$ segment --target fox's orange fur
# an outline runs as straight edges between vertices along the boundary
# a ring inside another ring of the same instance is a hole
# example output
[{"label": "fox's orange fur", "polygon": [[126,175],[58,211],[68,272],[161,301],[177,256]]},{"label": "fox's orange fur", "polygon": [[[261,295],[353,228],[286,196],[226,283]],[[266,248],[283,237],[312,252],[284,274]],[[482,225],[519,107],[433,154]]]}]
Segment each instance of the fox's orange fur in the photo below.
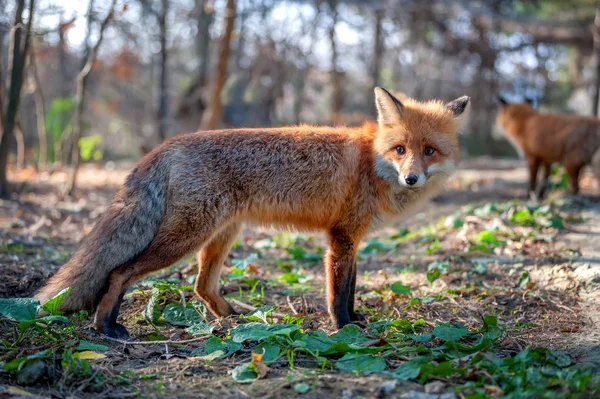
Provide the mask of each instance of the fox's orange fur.
[{"label": "fox's orange fur", "polygon": [[[527,103],[508,103],[501,98],[501,105],[497,118],[497,122],[527,160],[530,172],[529,193],[542,199],[545,189],[546,181],[549,176],[551,165],[556,162],[560,163],[565,166],[570,179],[570,191],[575,194],[579,191],[578,181],[581,169],[586,165],[593,164],[596,174],[600,169],[600,154],[598,150],[600,146],[600,119],[588,116],[564,115],[538,112]],[[541,166],[543,170],[543,178],[539,186],[537,180],[538,170]]]},{"label": "fox's orange fur", "polygon": [[469,99],[463,97],[445,105],[438,101],[422,103],[407,99],[403,105],[383,88],[375,91],[379,117],[379,124],[367,123],[361,128],[300,126],[282,128],[225,130],[179,135],[166,141],[138,163],[108,209],[74,255],[36,296],[43,302],[70,285],[72,290],[62,303],[62,311],[74,311],[84,308],[96,308],[95,328],[111,336],[127,335],[124,327],[116,323],[120,303],[125,290],[148,273],[167,267],[191,252],[198,251],[198,273],[195,290],[216,316],[226,316],[235,312],[220,294],[218,282],[221,267],[242,223],[257,223],[304,230],[325,230],[329,235],[330,247],[326,257],[328,287],[327,304],[336,326],[340,327],[359,317],[354,311],[354,290],[356,278],[356,251],[361,240],[371,229],[401,216],[439,191],[452,171],[458,155],[457,129],[458,119]]}]

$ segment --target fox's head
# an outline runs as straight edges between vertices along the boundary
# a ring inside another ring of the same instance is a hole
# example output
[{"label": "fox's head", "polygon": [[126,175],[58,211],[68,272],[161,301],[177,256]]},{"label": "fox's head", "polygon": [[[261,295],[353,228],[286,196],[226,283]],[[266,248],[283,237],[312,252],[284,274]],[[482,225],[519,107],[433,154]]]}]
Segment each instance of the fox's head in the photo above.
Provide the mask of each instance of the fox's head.
[{"label": "fox's head", "polygon": [[500,106],[496,120],[497,125],[510,137],[517,138],[518,135],[525,132],[520,127],[525,120],[534,113],[536,112],[532,106],[533,100],[528,99],[524,102],[520,103],[509,103],[506,99],[499,95],[498,99]]},{"label": "fox's head", "polygon": [[418,102],[409,98],[398,99],[385,89],[379,87],[375,89],[375,98],[378,114],[378,132],[374,143],[377,154],[376,167],[377,174],[394,187],[417,188],[422,187],[433,181],[444,181],[454,170],[458,155],[458,130],[460,126],[460,118],[468,104],[470,97],[464,96],[445,104],[440,101]]}]

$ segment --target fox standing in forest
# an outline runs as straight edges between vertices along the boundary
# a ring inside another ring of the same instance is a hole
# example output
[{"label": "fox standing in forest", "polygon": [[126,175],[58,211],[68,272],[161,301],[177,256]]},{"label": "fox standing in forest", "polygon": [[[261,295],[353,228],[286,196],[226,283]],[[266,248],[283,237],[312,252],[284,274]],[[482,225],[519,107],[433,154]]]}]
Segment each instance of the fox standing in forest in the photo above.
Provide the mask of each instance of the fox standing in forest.
[{"label": "fox standing in forest", "polygon": [[412,100],[401,102],[383,88],[375,88],[378,124],[368,123],[359,128],[301,126],[264,129],[245,129],[210,131],[179,135],[169,139],[142,159],[133,170],[107,210],[72,257],[35,296],[43,303],[68,286],[72,288],[61,304],[61,311],[72,312],[82,309],[96,309],[94,324],[98,331],[112,337],[128,336],[127,330],[116,321],[125,290],[149,273],[169,266],[198,249],[198,274],[195,284],[195,291],[216,317],[225,317],[236,312],[221,295],[219,284],[220,270],[235,238],[244,222],[307,230],[326,230],[331,244],[326,256],[328,309],[337,329],[360,318],[354,310],[357,248],[361,240],[370,230],[403,216],[440,191],[453,170],[458,156],[457,132],[460,117],[470,100],[465,96],[446,104],[439,101],[422,103]]},{"label": "fox standing in forest", "polygon": [[[600,119],[589,116],[565,115],[538,112],[534,109],[529,101],[522,103],[508,103],[504,98],[500,97],[500,108],[497,118],[497,123],[505,132],[508,138],[516,145],[517,149],[525,158],[528,163],[529,171],[529,182],[528,195],[540,200],[543,198],[552,163],[559,162],[566,168],[570,182],[570,192],[576,195],[579,191],[579,176],[582,169],[585,165],[591,164],[600,182]],[[538,183],[538,169],[542,167],[542,181]]]}]

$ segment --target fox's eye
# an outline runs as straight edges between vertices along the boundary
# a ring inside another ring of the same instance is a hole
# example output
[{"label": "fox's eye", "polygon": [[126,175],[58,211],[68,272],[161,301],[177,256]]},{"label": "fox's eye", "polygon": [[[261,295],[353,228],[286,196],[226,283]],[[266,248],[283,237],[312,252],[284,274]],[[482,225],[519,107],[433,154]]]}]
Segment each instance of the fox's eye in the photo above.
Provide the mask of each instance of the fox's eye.
[{"label": "fox's eye", "polygon": [[406,152],[405,147],[404,147],[401,145],[400,145],[396,147],[396,150],[399,155],[404,155]]},{"label": "fox's eye", "polygon": [[435,153],[435,149],[431,147],[426,147],[424,151],[424,155],[427,156],[431,156]]}]

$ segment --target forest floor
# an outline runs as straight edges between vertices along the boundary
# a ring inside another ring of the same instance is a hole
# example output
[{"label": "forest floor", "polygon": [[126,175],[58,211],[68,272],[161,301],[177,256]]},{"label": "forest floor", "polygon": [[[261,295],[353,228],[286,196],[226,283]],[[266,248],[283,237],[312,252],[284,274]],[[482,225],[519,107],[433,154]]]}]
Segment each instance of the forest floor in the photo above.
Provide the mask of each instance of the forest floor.
[{"label": "forest floor", "polygon": [[[244,318],[213,319],[193,294],[194,256],[190,257],[142,282],[125,296],[120,319],[137,343],[115,343],[95,333],[85,313],[66,318],[56,314],[45,320],[31,321],[33,301],[0,300],[0,313],[11,316],[0,321],[0,397],[201,397],[238,398],[259,397],[354,398],[370,397],[434,399],[503,397],[600,398],[600,189],[588,173],[582,178],[583,195],[570,197],[557,187],[542,205],[525,201],[526,171],[521,162],[477,159],[465,162],[445,192],[401,224],[371,235],[360,248],[358,263],[357,309],[366,316],[365,328],[349,326],[336,333],[326,315],[324,274],[321,257],[327,245],[322,236],[275,232],[257,227],[246,227],[231,252],[222,274],[223,290],[241,312],[241,305],[259,308]],[[86,165],[80,173],[80,188],[75,197],[60,202],[58,192],[67,175],[60,171],[38,174],[26,169],[12,175],[22,193],[18,200],[0,201],[0,298],[30,297],[70,256],[104,210],[127,173],[127,168]]]}]

